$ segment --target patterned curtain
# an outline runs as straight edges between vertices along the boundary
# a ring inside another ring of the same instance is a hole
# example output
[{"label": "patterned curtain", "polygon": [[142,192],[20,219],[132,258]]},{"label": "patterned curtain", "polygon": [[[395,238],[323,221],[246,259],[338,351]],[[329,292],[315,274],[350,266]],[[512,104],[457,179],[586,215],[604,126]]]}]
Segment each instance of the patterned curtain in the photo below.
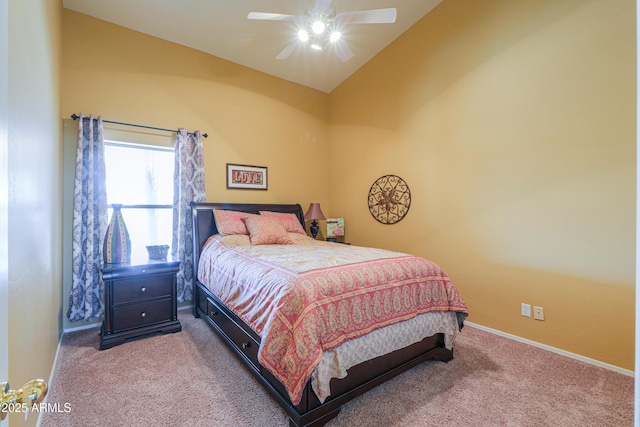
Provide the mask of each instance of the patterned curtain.
[{"label": "patterned curtain", "polygon": [[93,114],[86,118],[81,112],[79,121],[74,190],[73,221],[73,237],[72,248],[73,260],[72,285],[67,316],[71,321],[86,320],[103,316],[103,299],[104,287],[98,267],[102,260],[101,243],[106,231],[107,223],[107,209],[106,180],[104,156],[103,125],[101,117],[94,119]]},{"label": "patterned curtain", "polygon": [[191,301],[194,283],[193,264],[193,239],[192,234],[193,226],[190,205],[191,201],[202,202],[206,201],[205,188],[203,155],[202,146],[202,134],[200,130],[190,133],[185,128],[179,128],[175,150],[174,188],[172,256],[180,261],[180,266],[177,276],[177,302]]}]

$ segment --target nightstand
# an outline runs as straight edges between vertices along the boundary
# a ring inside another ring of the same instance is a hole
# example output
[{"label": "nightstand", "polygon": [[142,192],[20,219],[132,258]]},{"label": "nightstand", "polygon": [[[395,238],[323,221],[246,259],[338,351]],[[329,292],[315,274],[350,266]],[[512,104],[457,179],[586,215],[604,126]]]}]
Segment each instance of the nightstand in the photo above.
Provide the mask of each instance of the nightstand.
[{"label": "nightstand", "polygon": [[326,238],[326,241],[329,242],[344,244],[349,245],[351,244],[348,242],[340,241],[335,238]]},{"label": "nightstand", "polygon": [[140,338],[151,334],[179,332],[182,326],[177,318],[176,277],[180,262],[170,259],[161,261],[147,260],[138,263],[116,264],[103,264],[100,268],[105,287],[105,315],[100,334],[100,350],[107,349],[133,339]]}]

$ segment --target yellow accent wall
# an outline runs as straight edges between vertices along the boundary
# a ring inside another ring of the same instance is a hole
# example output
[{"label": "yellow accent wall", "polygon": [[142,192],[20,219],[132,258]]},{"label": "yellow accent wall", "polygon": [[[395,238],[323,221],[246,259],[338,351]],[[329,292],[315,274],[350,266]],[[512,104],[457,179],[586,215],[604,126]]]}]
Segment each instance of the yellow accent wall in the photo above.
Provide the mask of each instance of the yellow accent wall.
[{"label": "yellow accent wall", "polygon": [[[207,201],[270,203],[300,203],[305,210],[311,202],[318,202],[329,209],[329,181],[327,140],[328,100],[327,94],[262,73],[201,52],[65,9],[63,13],[62,114],[65,124],[65,161],[72,164],[77,126],[69,117],[75,113],[102,115],[103,119],[171,129],[183,127],[208,133],[209,137],[203,140]],[[268,170],[268,190],[227,190],[226,185],[226,163],[266,166]],[[119,136],[140,139],[157,138],[158,134],[134,128],[105,125],[105,133],[119,131]],[[68,295],[71,284],[71,235],[66,233],[64,249],[64,296]],[[65,185],[73,187],[73,167],[64,166],[71,176],[65,176]],[[69,322],[65,315],[65,329],[78,326],[77,322]],[[69,209],[63,221],[70,227],[71,214]],[[66,296],[63,309],[65,314],[68,306]]]},{"label": "yellow accent wall", "polygon": [[[17,389],[30,380],[38,378],[49,380],[61,332],[61,185],[61,152],[60,83],[62,1],[38,0],[9,0],[8,99],[8,234],[1,239],[7,238],[8,256],[8,306],[9,332],[8,336],[9,378],[1,378],[0,381],[9,381],[12,389]],[[23,413],[9,414],[11,425],[35,426],[39,414],[31,414],[25,423]]]},{"label": "yellow accent wall", "polygon": [[[330,94],[315,91],[176,44],[154,38],[68,10],[63,10],[62,117],[81,112],[102,115],[105,119],[172,128],[200,129],[210,134],[204,145],[207,197],[210,201],[297,203],[321,202],[325,215],[345,217],[346,241],[414,253],[438,261],[454,280],[470,308],[472,322],[631,370],[634,358],[635,168],[635,9],[633,0],[483,0],[446,0]],[[367,192],[376,178],[395,173],[408,182],[414,199],[407,217],[397,225],[379,225],[367,211]],[[226,190],[224,165],[228,162],[269,167],[269,191]],[[520,316],[521,302],[544,307],[546,320],[542,322]]]},{"label": "yellow accent wall", "polygon": [[[633,371],[634,362],[635,200],[635,3],[631,0],[549,0],[446,0],[330,94],[329,146],[332,153],[329,165],[331,213],[345,217],[348,240],[358,244],[389,248],[421,255],[439,262],[453,279],[470,308],[469,321]],[[413,197],[409,213],[403,221],[393,226],[378,224],[369,214],[366,199],[371,183],[384,174],[397,174],[408,182]],[[521,302],[543,307],[546,319],[541,322],[520,315]]]},{"label": "yellow accent wall", "polygon": [[[102,115],[103,119],[173,129],[184,127],[190,130],[200,129],[210,135],[204,141],[207,196],[208,200],[271,202],[285,203],[318,201],[328,203],[327,138],[328,97],[324,93],[282,80],[204,53],[133,31],[65,9],[63,17],[63,117],[67,118],[75,113]],[[268,167],[269,191],[242,191],[225,189],[226,162]],[[140,129],[130,128],[135,134]]]}]

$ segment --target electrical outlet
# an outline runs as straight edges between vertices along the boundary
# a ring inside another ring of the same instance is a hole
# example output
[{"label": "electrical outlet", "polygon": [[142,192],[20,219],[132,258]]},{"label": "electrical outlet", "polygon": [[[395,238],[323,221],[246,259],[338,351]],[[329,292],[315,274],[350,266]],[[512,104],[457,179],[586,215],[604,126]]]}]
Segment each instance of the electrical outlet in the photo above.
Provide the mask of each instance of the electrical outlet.
[{"label": "electrical outlet", "polygon": [[531,317],[531,305],[529,304],[522,303],[521,306],[521,314],[522,316]]},{"label": "electrical outlet", "polygon": [[544,320],[544,312],[543,307],[534,306],[533,308],[534,312],[534,319],[539,320]]}]

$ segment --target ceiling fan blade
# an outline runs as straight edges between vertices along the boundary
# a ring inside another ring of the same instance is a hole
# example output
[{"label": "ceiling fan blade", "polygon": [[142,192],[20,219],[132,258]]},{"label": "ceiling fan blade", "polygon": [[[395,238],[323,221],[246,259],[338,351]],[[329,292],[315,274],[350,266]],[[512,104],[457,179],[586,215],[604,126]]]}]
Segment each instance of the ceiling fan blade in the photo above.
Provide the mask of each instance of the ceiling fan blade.
[{"label": "ceiling fan blade", "polygon": [[391,23],[396,22],[397,12],[395,8],[383,8],[385,9],[362,10],[363,11],[344,12],[337,15],[335,19],[342,23],[361,24]]},{"label": "ceiling fan blade", "polygon": [[251,12],[247,15],[247,19],[259,20],[280,21],[290,21],[295,20],[298,16],[292,15],[272,13],[255,12]]},{"label": "ceiling fan blade", "polygon": [[348,61],[355,56],[353,52],[349,47],[349,46],[344,43],[340,43],[335,46],[337,55],[343,63]]},{"label": "ceiling fan blade", "polygon": [[316,0],[315,9],[316,11],[321,12],[326,11],[331,5],[332,1],[330,0]]},{"label": "ceiling fan blade", "polygon": [[276,57],[276,59],[280,60],[284,60],[288,58],[293,52],[295,49],[296,45],[296,41],[294,39],[294,41],[288,44]]}]

